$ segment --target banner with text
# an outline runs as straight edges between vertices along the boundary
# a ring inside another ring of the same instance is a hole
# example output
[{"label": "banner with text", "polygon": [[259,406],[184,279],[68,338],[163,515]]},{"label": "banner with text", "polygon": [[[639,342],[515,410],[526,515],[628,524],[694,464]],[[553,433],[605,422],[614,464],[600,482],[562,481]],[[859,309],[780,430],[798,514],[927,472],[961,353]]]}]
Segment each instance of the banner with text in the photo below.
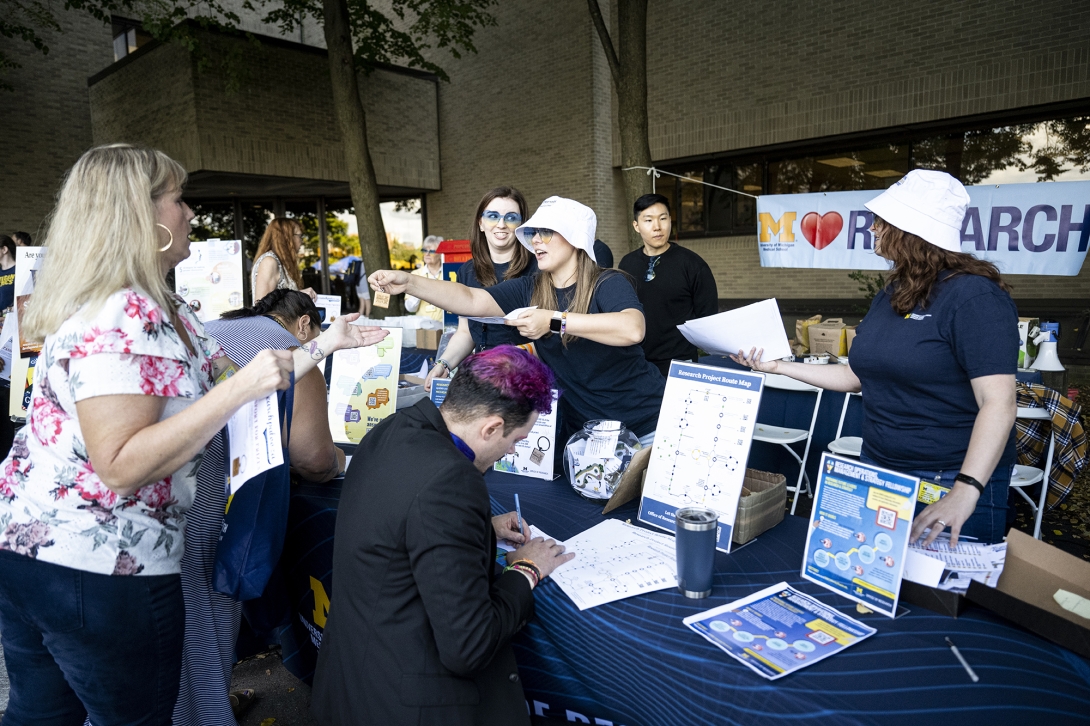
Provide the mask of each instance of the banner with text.
[{"label": "banner with text", "polygon": [[[1090,182],[1050,182],[966,187],[971,201],[961,229],[962,251],[995,263],[1003,274],[1063,275],[1074,276],[1080,272],[1090,240]],[[874,215],[863,204],[879,195],[882,190],[761,196],[758,200],[758,240],[762,267],[819,268],[870,270],[888,270],[889,262],[873,253],[873,236],[869,231]]]}]

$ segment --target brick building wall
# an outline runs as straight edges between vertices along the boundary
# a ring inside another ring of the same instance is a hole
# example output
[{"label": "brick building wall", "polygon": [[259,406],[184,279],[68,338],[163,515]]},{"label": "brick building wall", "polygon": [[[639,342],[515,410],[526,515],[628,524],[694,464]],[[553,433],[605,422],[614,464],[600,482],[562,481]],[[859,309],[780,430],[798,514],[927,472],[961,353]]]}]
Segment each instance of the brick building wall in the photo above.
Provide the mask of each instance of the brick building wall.
[{"label": "brick building wall", "polygon": [[[158,45],[95,82],[91,88],[95,143],[125,140],[154,145],[179,159],[188,169],[266,175],[290,178],[347,181],[347,169],[334,114],[327,56],[322,51],[295,44],[250,43],[238,38],[201,34],[201,44],[213,57],[211,69],[202,70],[189,52],[175,45]],[[440,187],[435,83],[432,79],[379,69],[359,80],[368,122],[369,143],[380,186],[432,189]],[[234,61],[240,73],[235,78],[220,71],[216,64],[229,53],[238,53]]]},{"label": "brick building wall", "polygon": [[14,92],[0,92],[0,103],[3,107],[3,130],[0,137],[0,232],[27,231],[38,240],[46,216],[52,208],[64,174],[91,143],[91,121],[86,80],[89,69],[98,70],[113,61],[110,27],[79,12],[65,12],[58,9],[57,14],[64,33],[43,32],[49,51],[48,55],[43,55],[22,41],[0,37],[0,48],[23,66],[19,69],[9,70],[3,78],[14,87]]}]

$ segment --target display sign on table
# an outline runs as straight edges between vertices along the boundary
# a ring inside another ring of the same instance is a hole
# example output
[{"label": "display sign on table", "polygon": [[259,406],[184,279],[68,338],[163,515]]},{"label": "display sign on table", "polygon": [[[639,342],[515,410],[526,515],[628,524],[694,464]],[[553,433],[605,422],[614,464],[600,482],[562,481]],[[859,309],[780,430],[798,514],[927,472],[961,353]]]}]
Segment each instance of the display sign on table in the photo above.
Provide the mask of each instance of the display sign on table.
[{"label": "display sign on table", "polygon": [[430,393],[430,399],[437,408],[442,404],[445,399],[451,380],[448,378],[444,379],[438,378],[433,378]]},{"label": "display sign on table", "polygon": [[386,338],[372,346],[336,351],[333,356],[328,405],[328,418],[333,442],[357,444],[371,429],[396,410],[402,340],[402,328],[385,328],[389,333]]},{"label": "display sign on table", "polygon": [[[1003,274],[1079,275],[1090,241],[1090,181],[966,186],[970,201],[961,229],[962,251],[996,264]],[[831,268],[866,270],[888,270],[889,262],[873,253],[873,235],[868,231],[875,216],[864,205],[884,190],[763,196],[757,199],[759,252],[762,267]]]},{"label": "display sign on table", "polygon": [[781,582],[747,597],[684,619],[686,625],[763,677],[773,681],[828,657],[874,634],[876,630],[835,610]]},{"label": "display sign on table", "polygon": [[554,479],[554,457],[552,450],[556,443],[556,408],[558,392],[555,388],[552,392],[552,408],[547,414],[540,414],[534,426],[526,438],[516,442],[514,453],[506,455],[494,463],[494,470],[549,480]]},{"label": "display sign on table", "polygon": [[29,406],[37,357],[42,345],[25,340],[17,324],[34,290],[37,271],[40,270],[46,255],[46,247],[16,247],[16,257],[14,317],[12,333],[11,390],[9,405],[9,416],[25,419]]},{"label": "display sign on table", "polygon": [[890,617],[895,617],[920,479],[879,467],[825,453],[821,460],[801,574],[805,578]]},{"label": "display sign on table", "polygon": [[317,295],[316,307],[325,310],[325,316],[324,323],[331,323],[341,315],[342,299],[339,295]]},{"label": "display sign on table", "polygon": [[728,553],[764,382],[763,374],[673,361],[670,367],[639,511],[639,521],[674,532],[676,511],[683,507],[700,506],[715,510],[720,515],[716,548]]},{"label": "display sign on table", "polygon": [[187,303],[202,322],[219,318],[225,312],[241,308],[243,303],[243,274],[241,242],[237,240],[216,240],[190,243],[190,256],[175,268],[175,290]]}]

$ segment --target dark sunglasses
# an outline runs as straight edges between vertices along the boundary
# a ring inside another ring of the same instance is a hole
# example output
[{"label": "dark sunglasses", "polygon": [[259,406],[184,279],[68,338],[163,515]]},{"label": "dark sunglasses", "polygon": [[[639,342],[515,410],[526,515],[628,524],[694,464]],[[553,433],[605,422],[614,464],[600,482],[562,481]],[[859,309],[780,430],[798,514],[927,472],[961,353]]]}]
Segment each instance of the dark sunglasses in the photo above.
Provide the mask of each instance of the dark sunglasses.
[{"label": "dark sunglasses", "polygon": [[649,259],[648,267],[645,278],[645,282],[650,282],[656,278],[655,268],[661,259],[661,255]]},{"label": "dark sunglasses", "polygon": [[554,230],[543,228],[524,228],[526,237],[531,240],[536,236],[540,238],[543,243],[548,244],[550,243],[555,233]]},{"label": "dark sunglasses", "polygon": [[510,212],[502,215],[498,212],[489,210],[482,213],[481,217],[487,227],[495,227],[501,220],[509,227],[516,227],[522,223],[522,217],[520,213]]}]

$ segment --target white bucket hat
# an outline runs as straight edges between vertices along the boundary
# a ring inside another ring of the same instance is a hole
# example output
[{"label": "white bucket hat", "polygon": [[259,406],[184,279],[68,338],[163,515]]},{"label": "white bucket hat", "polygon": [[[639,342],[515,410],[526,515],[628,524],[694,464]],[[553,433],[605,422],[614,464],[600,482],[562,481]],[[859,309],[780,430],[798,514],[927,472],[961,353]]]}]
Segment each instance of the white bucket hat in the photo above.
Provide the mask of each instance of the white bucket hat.
[{"label": "white bucket hat", "polygon": [[539,227],[553,230],[561,235],[574,247],[585,251],[593,261],[597,262],[594,252],[594,243],[596,231],[596,214],[592,209],[576,201],[558,196],[552,196],[543,201],[528,221],[516,229],[515,233],[520,242],[533,253],[532,239],[533,235],[532,230]]},{"label": "white bucket hat", "polygon": [[944,172],[931,170],[913,170],[886,191],[865,204],[867,208],[892,225],[904,231],[916,235],[942,249],[953,252],[961,252],[961,227],[970,199],[964,187],[957,179]]}]

